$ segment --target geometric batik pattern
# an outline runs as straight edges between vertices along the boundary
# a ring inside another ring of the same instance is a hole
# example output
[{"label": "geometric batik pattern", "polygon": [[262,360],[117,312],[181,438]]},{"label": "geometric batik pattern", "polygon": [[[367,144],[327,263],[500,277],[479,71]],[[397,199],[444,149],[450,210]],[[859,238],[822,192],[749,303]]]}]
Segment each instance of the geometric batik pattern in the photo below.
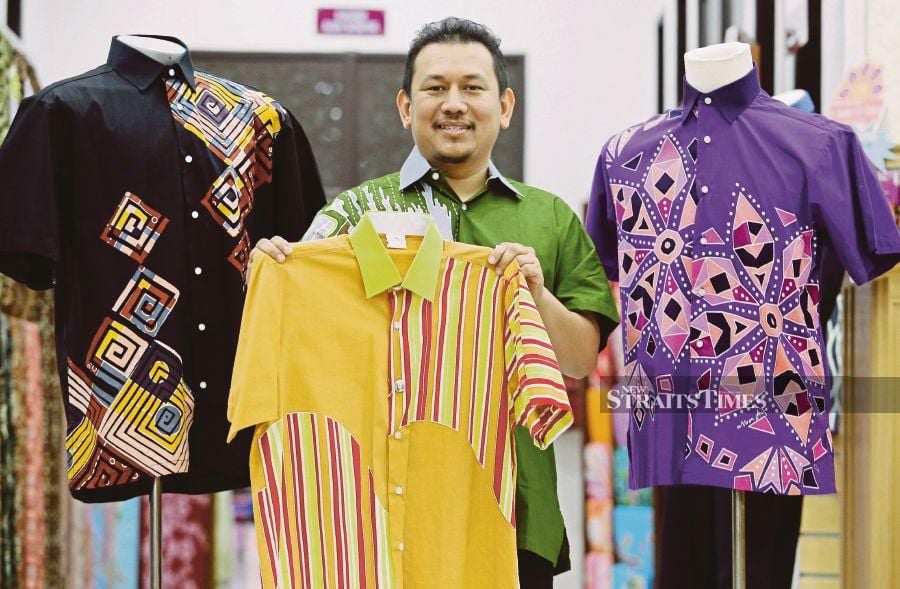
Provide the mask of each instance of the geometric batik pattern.
[{"label": "geometric batik pattern", "polygon": [[179,292],[175,286],[142,266],[140,266],[114,305],[113,310],[146,335],[155,337],[178,300]]},{"label": "geometric batik pattern", "polygon": [[246,284],[246,276],[250,254],[252,250],[252,246],[248,233],[244,232],[240,239],[228,258],[229,263],[241,273],[244,281]]},{"label": "geometric batik pattern", "polygon": [[[92,342],[85,363],[86,373],[71,359],[67,359],[69,395],[67,410],[74,418],[66,442],[70,486],[74,489],[114,486],[129,481],[186,471],[189,464],[188,436],[194,413],[194,399],[183,378],[183,362],[177,352],[160,341],[145,336],[117,319],[108,317],[103,320]],[[120,304],[142,279],[153,281],[155,277],[141,267],[116,305],[120,313],[132,307]],[[152,316],[150,303],[142,303],[144,318]],[[166,313],[158,321],[164,321]]]},{"label": "geometric batik pattern", "polygon": [[[620,178],[610,169],[610,190],[619,230],[620,289],[622,300],[626,365],[632,365],[640,353],[655,357],[664,356],[674,363],[685,353],[691,331],[691,306],[686,292],[690,292],[695,214],[697,197],[693,183],[693,163],[685,147],[674,136],[663,135],[652,151],[631,152],[620,167],[626,171],[640,174],[639,178]],[[633,128],[613,138],[609,143],[620,151],[639,129]],[[644,372],[638,366],[626,384],[636,387],[643,386]],[[643,407],[632,413],[636,425],[651,417],[648,409]]]},{"label": "geometric batik pattern", "polygon": [[[728,304],[733,327],[728,334],[730,341],[719,393],[734,398],[738,392],[751,391],[756,400],[752,407],[761,406],[787,423],[802,446],[806,446],[810,438],[814,405],[813,395],[825,396],[824,360],[817,338],[811,336],[805,315],[794,312],[809,296],[810,289],[817,295],[818,286],[808,284],[816,242],[813,231],[793,221],[787,244],[783,246],[782,255],[776,258],[774,238],[758,200],[737,182],[732,195],[731,223],[733,238],[731,248],[738,262],[735,267],[749,293],[747,298],[737,297]],[[727,244],[709,247],[709,255],[729,256]],[[699,316],[703,321],[723,312],[710,310]],[[779,225],[785,220],[782,216],[777,216]],[[771,389],[771,396],[759,395]],[[778,282],[772,279],[779,275],[783,279]],[[815,385],[816,391],[808,390]]]},{"label": "geometric batik pattern", "polygon": [[107,407],[112,404],[115,397],[137,365],[139,360],[150,344],[144,337],[120,321],[107,317],[102,322],[92,341],[85,361],[87,367],[95,377],[94,390],[99,400]]},{"label": "geometric batik pattern", "polygon": [[128,460],[141,466],[154,477],[185,471],[188,462],[188,432],[193,414],[193,399],[181,380],[166,402],[129,379],[106,413],[98,431],[108,446],[117,450]]},{"label": "geometric batik pattern", "polygon": [[[285,115],[278,104],[266,95],[230,81],[206,73],[195,72],[195,89],[183,80],[167,80],[167,94],[175,121],[204,142],[212,156],[226,165],[225,169],[213,182],[202,201],[204,207],[215,221],[233,238],[244,241],[246,234],[245,221],[252,209],[255,192],[259,187],[271,181],[272,175],[274,141],[281,128],[281,117]],[[243,275],[246,269],[246,258],[238,269]],[[233,255],[228,259],[233,266],[239,258]]]},{"label": "geometric batik pattern", "polygon": [[121,454],[111,447],[103,445],[97,445],[85,465],[78,471],[69,470],[69,485],[72,490],[93,489],[118,486],[139,481],[146,478],[146,474],[136,468]]},{"label": "geometric batik pattern", "polygon": [[144,202],[136,195],[127,191],[101,234],[101,239],[119,251],[126,254],[137,262],[142,264],[168,224],[168,220]]},{"label": "geometric batik pattern", "polygon": [[[156,338],[177,303],[180,293],[173,284],[141,265],[137,269],[112,306],[112,313],[103,319],[90,344],[83,365],[67,357],[67,423],[71,424],[66,439],[68,480],[72,490],[111,487],[150,478],[187,471],[189,464],[189,431],[193,421],[194,399],[183,379],[183,362],[175,350]],[[103,240],[142,264],[167,221],[129,192],[103,233]]]},{"label": "geometric batik pattern", "polygon": [[[689,380],[689,390],[714,394],[716,410],[710,413],[713,431],[699,431],[696,411],[685,444],[685,460],[701,460],[711,468],[734,475],[729,485],[741,489],[792,494],[819,489],[813,463],[830,451],[830,434],[817,416],[824,411],[826,394],[824,360],[818,334],[819,286],[810,280],[817,247],[814,230],[783,209],[767,210],[748,188],[736,182],[730,193],[728,224],[705,222],[702,229],[696,227],[700,198],[696,166],[698,145],[695,137],[685,146],[673,132],[663,132],[649,150],[647,140],[636,136],[659,125],[664,117],[611,138],[606,151],[607,190],[617,220],[619,273],[627,386],[657,391],[662,381],[670,392],[674,381]],[[771,439],[766,451],[749,461],[723,442],[727,425]],[[656,400],[631,410],[633,425],[639,433],[658,413]],[[779,446],[774,433],[779,426],[791,433],[797,447]],[[642,368],[645,362],[657,371],[649,376]]]},{"label": "geometric batik pattern", "polygon": [[[812,315],[817,315],[818,285],[809,283],[816,243],[812,228],[800,226],[793,217],[778,213],[773,220],[747,188],[735,182],[729,219],[731,242],[708,243],[703,257],[695,262],[693,287],[704,293],[703,308],[692,321],[692,356],[714,358],[720,372],[712,378],[717,410],[713,424],[740,423],[760,435],[772,436],[771,446],[746,464],[738,465],[733,482],[734,488],[782,494],[797,494],[819,488],[813,463],[830,443],[830,431],[816,428],[815,415],[823,413],[826,394],[824,364],[820,345],[813,331]],[[801,450],[817,445],[810,458],[787,445],[779,447],[774,437],[774,418],[786,425]],[[772,223],[789,236],[779,255]]]}]

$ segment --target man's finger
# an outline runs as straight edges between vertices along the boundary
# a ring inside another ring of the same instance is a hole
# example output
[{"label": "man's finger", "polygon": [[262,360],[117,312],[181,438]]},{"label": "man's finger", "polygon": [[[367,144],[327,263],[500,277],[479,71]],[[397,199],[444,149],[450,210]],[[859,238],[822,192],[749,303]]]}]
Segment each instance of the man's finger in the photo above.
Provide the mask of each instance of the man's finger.
[{"label": "man's finger", "polygon": [[516,258],[519,253],[514,244],[510,244],[510,246],[505,249],[495,265],[498,274],[502,274],[511,261]]},{"label": "man's finger", "polygon": [[536,270],[539,272],[541,271],[541,267],[539,261],[535,258],[528,256],[523,255],[517,257],[516,260],[519,266],[523,271]]},{"label": "man's finger", "polygon": [[263,253],[280,262],[284,261],[285,257],[284,253],[270,240],[266,239],[262,239],[256,244],[255,250]]},{"label": "man's finger", "polygon": [[292,247],[290,243],[284,238],[280,236],[272,236],[271,241],[283,254],[287,255],[292,252]]},{"label": "man's finger", "polygon": [[502,255],[506,250],[510,244],[505,242],[501,242],[496,245],[492,251],[488,258],[488,264],[495,264],[496,262]]}]

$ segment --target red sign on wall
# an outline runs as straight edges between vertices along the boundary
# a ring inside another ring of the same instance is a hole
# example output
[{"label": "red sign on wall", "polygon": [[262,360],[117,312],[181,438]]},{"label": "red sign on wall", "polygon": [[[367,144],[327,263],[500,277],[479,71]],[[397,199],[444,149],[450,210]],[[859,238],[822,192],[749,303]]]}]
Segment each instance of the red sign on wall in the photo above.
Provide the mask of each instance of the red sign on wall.
[{"label": "red sign on wall", "polygon": [[318,9],[318,33],[329,35],[384,35],[385,10],[351,9],[341,8],[339,9]]}]

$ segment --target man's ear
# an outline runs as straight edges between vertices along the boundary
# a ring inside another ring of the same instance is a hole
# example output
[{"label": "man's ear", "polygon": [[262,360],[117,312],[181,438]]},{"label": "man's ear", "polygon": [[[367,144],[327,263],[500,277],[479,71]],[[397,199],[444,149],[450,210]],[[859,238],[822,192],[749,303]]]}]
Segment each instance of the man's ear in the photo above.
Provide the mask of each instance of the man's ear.
[{"label": "man's ear", "polygon": [[506,129],[508,128],[514,111],[516,101],[514,93],[511,88],[507,88],[502,94],[500,100],[501,104],[500,119],[501,128]]},{"label": "man's ear", "polygon": [[406,129],[410,128],[411,116],[411,100],[405,90],[401,89],[398,93],[396,101],[397,101],[397,106],[403,127]]}]

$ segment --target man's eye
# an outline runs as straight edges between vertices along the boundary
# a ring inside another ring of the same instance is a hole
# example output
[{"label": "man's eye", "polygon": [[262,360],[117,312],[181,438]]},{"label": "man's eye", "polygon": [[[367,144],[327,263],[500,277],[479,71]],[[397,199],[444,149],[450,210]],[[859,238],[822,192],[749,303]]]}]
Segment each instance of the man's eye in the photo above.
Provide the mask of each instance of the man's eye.
[{"label": "man's eye", "polygon": [[483,88],[479,86],[475,85],[470,85],[466,87],[466,90],[471,91],[479,91],[483,90]]},{"label": "man's eye", "polygon": [[438,92],[444,90],[443,86],[440,86],[437,85],[426,88],[426,91],[433,92]]}]

